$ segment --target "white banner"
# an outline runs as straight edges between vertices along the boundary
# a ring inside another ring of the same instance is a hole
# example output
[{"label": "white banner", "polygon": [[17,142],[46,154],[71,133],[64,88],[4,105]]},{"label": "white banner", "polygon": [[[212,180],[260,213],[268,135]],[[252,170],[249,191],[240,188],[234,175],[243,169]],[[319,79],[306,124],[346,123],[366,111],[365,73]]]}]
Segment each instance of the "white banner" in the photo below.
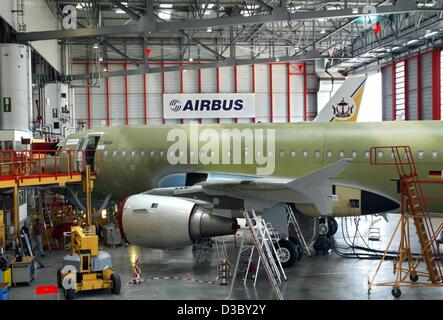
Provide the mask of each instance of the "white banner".
[{"label": "white banner", "polygon": [[208,94],[164,94],[163,99],[164,119],[184,119],[207,118],[251,118],[255,117],[255,94],[251,93],[212,93]]}]

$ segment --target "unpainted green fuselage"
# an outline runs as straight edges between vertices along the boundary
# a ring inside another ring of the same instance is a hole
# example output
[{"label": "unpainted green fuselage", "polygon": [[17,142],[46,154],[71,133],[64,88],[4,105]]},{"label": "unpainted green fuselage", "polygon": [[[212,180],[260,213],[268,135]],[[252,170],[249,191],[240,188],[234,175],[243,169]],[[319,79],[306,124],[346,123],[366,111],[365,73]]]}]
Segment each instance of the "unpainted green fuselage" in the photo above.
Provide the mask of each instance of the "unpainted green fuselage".
[{"label": "unpainted green fuselage", "polygon": [[[206,129],[213,129],[221,134],[221,129],[252,129],[275,130],[275,148],[273,152],[275,160],[275,169],[271,177],[295,179],[339,160],[343,157],[353,159],[351,164],[337,177],[337,184],[348,185],[377,193],[400,202],[396,180],[398,176],[395,166],[375,166],[370,164],[368,152],[371,147],[381,146],[402,145],[410,146],[421,178],[427,180],[429,171],[443,171],[443,121],[409,121],[404,122],[351,123],[296,123],[274,124],[201,124],[198,128],[200,133]],[[126,196],[159,187],[159,181],[166,176],[176,173],[196,172],[203,173],[221,173],[256,176],[258,164],[232,164],[170,164],[167,158],[167,152],[174,141],[167,141],[168,133],[173,129],[190,130],[189,125],[180,125],[159,125],[114,127],[94,129],[71,134],[67,139],[79,139],[93,133],[103,133],[99,141],[95,156],[95,168],[97,175],[94,190],[96,198],[112,192],[114,198],[120,199]],[[443,195],[443,183],[423,186],[424,195],[434,196]],[[443,201],[429,202],[432,212],[443,212]],[[62,149],[79,149],[79,145],[67,145],[65,140],[61,143]],[[384,153],[383,160],[392,160],[390,153]],[[206,141],[199,141],[199,149]],[[191,148],[188,140],[188,154]]]}]

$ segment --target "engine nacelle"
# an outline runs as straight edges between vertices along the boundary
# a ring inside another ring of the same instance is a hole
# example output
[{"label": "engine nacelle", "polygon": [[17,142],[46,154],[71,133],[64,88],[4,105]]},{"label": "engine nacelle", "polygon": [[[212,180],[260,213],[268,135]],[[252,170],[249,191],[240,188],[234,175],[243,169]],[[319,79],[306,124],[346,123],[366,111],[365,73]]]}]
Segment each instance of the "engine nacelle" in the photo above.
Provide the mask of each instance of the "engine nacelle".
[{"label": "engine nacelle", "polygon": [[203,208],[189,200],[173,197],[138,194],[126,198],[120,205],[118,219],[121,233],[127,242],[151,248],[157,248],[161,249],[181,247],[191,245],[204,238],[234,234],[238,230],[238,225],[235,218],[229,218],[213,215],[210,209]]}]

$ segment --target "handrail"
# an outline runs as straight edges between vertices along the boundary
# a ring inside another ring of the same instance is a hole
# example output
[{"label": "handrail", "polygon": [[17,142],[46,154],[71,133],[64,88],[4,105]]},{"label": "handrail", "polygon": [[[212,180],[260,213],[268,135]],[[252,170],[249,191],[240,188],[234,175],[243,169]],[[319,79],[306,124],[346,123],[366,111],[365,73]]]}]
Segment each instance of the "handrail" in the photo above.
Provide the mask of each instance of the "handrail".
[{"label": "handrail", "polygon": [[[86,149],[88,150],[0,150],[0,181],[11,180],[23,181],[25,179],[34,178],[55,177],[55,179],[62,176],[69,176],[71,179],[73,175],[80,175],[85,171],[86,165],[94,163],[94,167],[97,165],[95,157],[95,150]],[[90,173],[95,174],[95,170]]]}]

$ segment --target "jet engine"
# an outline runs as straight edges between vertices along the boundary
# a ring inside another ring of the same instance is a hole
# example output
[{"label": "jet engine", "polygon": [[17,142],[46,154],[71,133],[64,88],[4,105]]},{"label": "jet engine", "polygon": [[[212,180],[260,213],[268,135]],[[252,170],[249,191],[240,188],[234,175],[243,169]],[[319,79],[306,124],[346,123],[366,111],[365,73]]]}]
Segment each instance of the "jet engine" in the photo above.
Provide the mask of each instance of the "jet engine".
[{"label": "jet engine", "polygon": [[182,247],[191,245],[204,238],[234,234],[236,233],[238,226],[236,219],[217,216],[212,214],[212,210],[203,207],[189,200],[175,197],[138,194],[130,196],[121,202],[119,209],[118,218],[121,234],[128,243],[139,245],[151,248],[157,248],[161,249]]}]

